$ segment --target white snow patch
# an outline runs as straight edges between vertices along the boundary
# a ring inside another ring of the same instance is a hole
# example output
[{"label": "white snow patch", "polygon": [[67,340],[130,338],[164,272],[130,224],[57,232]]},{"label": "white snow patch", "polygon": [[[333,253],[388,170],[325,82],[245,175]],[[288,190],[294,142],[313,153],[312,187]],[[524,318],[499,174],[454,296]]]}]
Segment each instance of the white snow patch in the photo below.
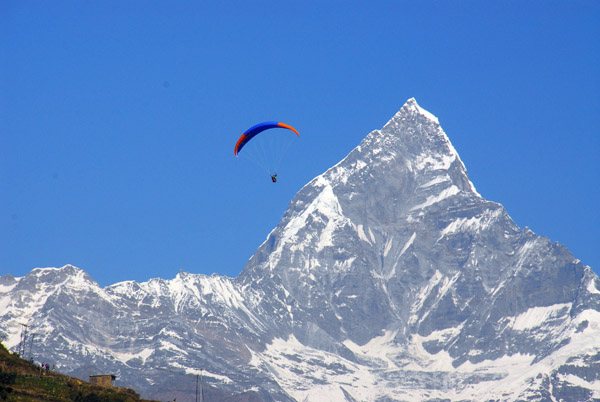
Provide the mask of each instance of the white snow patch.
[{"label": "white snow patch", "polygon": [[445,228],[442,230],[440,238],[438,240],[449,234],[463,232],[475,232],[482,231],[490,227],[497,219],[501,212],[501,210],[486,210],[481,216],[468,218],[459,218],[452,222]]},{"label": "white snow patch", "polygon": [[409,239],[405,244],[402,249],[399,255],[399,257],[402,256],[413,243],[416,237],[416,232],[413,232],[413,233]]},{"label": "white snow patch", "polygon": [[415,206],[410,210],[412,211],[425,208],[435,204],[443,200],[453,196],[459,193],[460,191],[458,187],[453,185],[447,188],[440,192],[440,194],[436,195],[429,196],[425,202],[421,204]]},{"label": "white snow patch", "polygon": [[427,188],[433,186],[437,184],[448,182],[451,182],[451,178],[446,174],[444,174],[436,177],[428,182],[419,186],[421,188]]},{"label": "white snow patch", "polygon": [[525,312],[515,317],[510,319],[512,322],[512,327],[514,330],[523,331],[532,329],[542,325],[549,320],[565,316],[571,307],[571,302],[542,307],[534,307],[529,309]]},{"label": "white snow patch", "polygon": [[373,245],[376,241],[375,237],[371,229],[369,227],[368,229],[368,233],[370,237],[372,243]]},{"label": "white snow patch", "polygon": [[166,350],[170,351],[175,352],[178,354],[187,355],[187,352],[183,350],[174,344],[170,342],[164,340],[160,340],[160,349],[162,350]]},{"label": "white snow patch", "polygon": [[119,352],[113,350],[109,352],[121,362],[126,363],[133,359],[139,358],[142,360],[142,364],[145,364],[148,357],[151,356],[155,349],[146,348],[137,353],[125,352]]},{"label": "white snow patch", "polygon": [[191,375],[196,375],[202,377],[202,378],[207,377],[213,378],[217,381],[224,383],[234,383],[228,376],[212,373],[206,370],[186,367],[178,363],[173,363],[172,366],[178,367],[184,369],[186,374]]},{"label": "white snow patch", "polygon": [[358,224],[357,228],[357,232],[361,240],[366,242],[372,245],[371,240],[367,237],[362,224]]},{"label": "white snow patch", "polygon": [[591,382],[589,382],[582,378],[572,374],[558,374],[558,377],[563,381],[576,386],[586,389],[591,389],[595,390],[595,394],[600,393],[600,381],[598,380]]},{"label": "white snow patch", "polygon": [[386,240],[386,244],[384,250],[383,256],[386,257],[389,253],[392,247],[393,243],[393,237],[392,239],[391,237]]},{"label": "white snow patch", "polygon": [[18,283],[18,281],[10,285],[0,285],[0,294],[5,293],[7,293],[11,291]]},{"label": "white snow patch", "polygon": [[168,337],[180,339],[183,339],[183,337],[175,331],[164,328],[160,330],[159,335],[163,335]]},{"label": "white snow patch", "polygon": [[587,291],[592,294],[600,294],[600,290],[597,289],[596,284],[596,280],[590,280],[587,287]]}]

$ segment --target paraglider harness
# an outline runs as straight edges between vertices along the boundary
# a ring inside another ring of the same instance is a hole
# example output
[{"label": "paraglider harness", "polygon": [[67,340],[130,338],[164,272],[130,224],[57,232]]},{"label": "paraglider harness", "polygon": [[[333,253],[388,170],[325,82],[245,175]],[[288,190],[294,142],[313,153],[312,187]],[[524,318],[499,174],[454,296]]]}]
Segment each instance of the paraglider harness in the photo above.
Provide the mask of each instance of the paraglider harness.
[{"label": "paraglider harness", "polygon": [[273,183],[277,182],[277,173],[276,173],[272,175],[271,174],[271,179]]}]

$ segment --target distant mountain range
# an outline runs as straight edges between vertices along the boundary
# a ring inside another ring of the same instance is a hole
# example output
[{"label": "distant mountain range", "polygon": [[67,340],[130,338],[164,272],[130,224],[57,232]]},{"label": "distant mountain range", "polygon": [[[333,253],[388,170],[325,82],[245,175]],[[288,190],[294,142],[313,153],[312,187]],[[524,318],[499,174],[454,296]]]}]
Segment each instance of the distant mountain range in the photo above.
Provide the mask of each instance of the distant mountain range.
[{"label": "distant mountain range", "polygon": [[180,273],[173,279],[152,279],[143,283],[123,282],[102,288],[82,270],[72,267],[35,269],[22,278],[0,277],[0,327],[8,347],[17,350],[26,323],[34,359],[54,362],[59,371],[85,379],[91,374],[116,373],[117,383],[138,390],[144,398],[195,402],[196,384],[208,401],[600,401],[600,279],[561,245],[516,225],[500,204],[483,199],[469,179],[464,165],[435,117],[410,99],[382,129],[371,132],[348,156],[302,188],[292,200],[280,223],[269,235],[237,278]]}]

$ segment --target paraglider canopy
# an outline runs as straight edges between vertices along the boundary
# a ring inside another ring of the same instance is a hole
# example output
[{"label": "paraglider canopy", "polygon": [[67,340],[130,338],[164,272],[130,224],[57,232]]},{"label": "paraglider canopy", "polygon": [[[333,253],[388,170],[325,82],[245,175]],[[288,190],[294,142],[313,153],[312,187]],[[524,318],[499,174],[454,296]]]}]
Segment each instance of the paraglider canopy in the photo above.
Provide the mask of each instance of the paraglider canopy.
[{"label": "paraglider canopy", "polygon": [[281,122],[273,121],[268,121],[257,124],[251,127],[243,133],[236,143],[234,150],[236,157],[239,156],[240,151],[244,148],[244,158],[250,159],[263,169],[270,177],[273,183],[277,182],[277,175],[279,167],[285,155],[295,140],[296,137],[287,133],[283,130],[273,130],[268,133],[260,134],[268,130],[276,128],[283,128],[294,132],[299,137],[298,131],[290,125]]},{"label": "paraglider canopy", "polygon": [[235,155],[238,156],[238,154],[245,145],[253,138],[258,134],[266,130],[274,128],[283,128],[291,130],[296,133],[297,137],[299,134],[297,130],[289,125],[281,122],[270,121],[257,124],[253,126],[243,133],[237,142],[234,151]]}]

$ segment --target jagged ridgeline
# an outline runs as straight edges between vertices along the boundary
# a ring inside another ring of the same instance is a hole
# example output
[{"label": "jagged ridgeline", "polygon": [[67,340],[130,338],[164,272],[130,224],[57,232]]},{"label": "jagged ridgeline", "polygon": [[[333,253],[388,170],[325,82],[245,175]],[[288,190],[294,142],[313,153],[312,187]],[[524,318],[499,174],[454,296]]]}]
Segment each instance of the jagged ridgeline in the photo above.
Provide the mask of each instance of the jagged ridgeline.
[{"label": "jagged ridgeline", "polygon": [[268,236],[237,278],[180,273],[173,279],[152,279],[144,283],[124,282],[101,288],[83,271],[74,267],[36,269],[23,278],[0,277],[0,325],[9,347],[18,348],[24,322],[40,346],[33,353],[57,364],[61,371],[84,379],[95,371],[117,373],[118,379],[147,397],[164,400],[194,401],[198,389],[207,400],[272,401],[474,401],[491,400],[514,401],[588,401],[600,399],[600,282],[596,274],[561,245],[516,225],[501,204],[484,199],[476,190],[461,159],[435,117],[410,99],[382,129],[373,131],[340,162],[304,186],[291,201],[279,225]]}]

